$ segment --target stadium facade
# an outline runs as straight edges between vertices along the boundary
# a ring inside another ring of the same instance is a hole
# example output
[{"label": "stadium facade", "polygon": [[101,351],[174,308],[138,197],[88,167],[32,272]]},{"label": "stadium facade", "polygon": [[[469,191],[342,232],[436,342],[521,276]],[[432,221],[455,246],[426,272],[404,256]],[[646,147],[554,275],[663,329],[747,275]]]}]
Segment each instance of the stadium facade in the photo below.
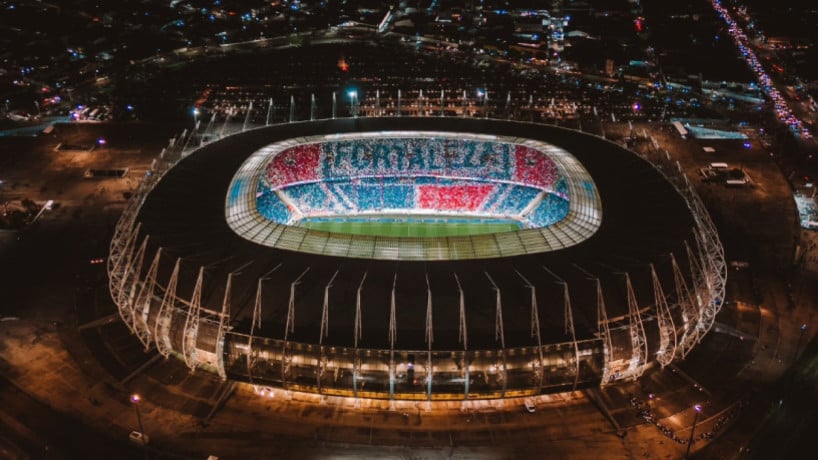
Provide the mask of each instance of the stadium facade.
[{"label": "stadium facade", "polygon": [[[465,400],[523,396],[637,379],[650,366],[663,366],[685,357],[711,327],[722,303],[726,274],[723,251],[716,231],[696,193],[672,164],[656,166],[606,139],[556,127],[494,120],[404,117],[325,120],[259,128],[212,142],[185,156],[173,145],[157,159],[129,203],[116,228],[108,262],[111,294],[125,322],[146,348],[180,358],[192,369],[205,368],[223,377],[265,386],[330,395],[401,400]],[[519,219],[520,231],[439,238],[408,238],[327,233],[296,225],[300,220],[331,215],[411,214],[412,210],[424,213]]]}]

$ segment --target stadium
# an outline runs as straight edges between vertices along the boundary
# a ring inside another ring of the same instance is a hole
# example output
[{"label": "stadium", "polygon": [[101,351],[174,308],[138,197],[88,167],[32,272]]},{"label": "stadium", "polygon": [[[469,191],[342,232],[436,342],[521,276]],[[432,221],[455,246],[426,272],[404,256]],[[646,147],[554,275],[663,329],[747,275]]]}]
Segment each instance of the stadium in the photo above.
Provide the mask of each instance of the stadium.
[{"label": "stadium", "polygon": [[392,117],[319,120],[258,128],[213,141],[190,152],[173,143],[153,164],[123,213],[112,240],[108,268],[111,294],[125,323],[146,348],[183,360],[190,369],[206,369],[224,378],[266,387],[344,397],[429,401],[507,398],[557,392],[636,379],[650,366],[664,366],[684,357],[710,329],[722,303],[726,275],[723,251],[715,230],[699,198],[675,167],[654,165],[604,138],[553,126],[485,119]]}]

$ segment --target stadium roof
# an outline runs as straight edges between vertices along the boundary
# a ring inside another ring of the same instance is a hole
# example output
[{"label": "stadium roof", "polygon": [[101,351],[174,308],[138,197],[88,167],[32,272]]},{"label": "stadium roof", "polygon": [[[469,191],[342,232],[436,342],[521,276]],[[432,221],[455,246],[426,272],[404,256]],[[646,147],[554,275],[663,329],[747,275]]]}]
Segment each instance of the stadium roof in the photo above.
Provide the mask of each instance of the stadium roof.
[{"label": "stadium roof", "polygon": [[[359,347],[389,348],[388,326],[391,294],[396,293],[397,345],[404,349],[426,349],[427,302],[431,302],[434,313],[434,349],[449,350],[462,347],[458,341],[459,286],[463,289],[471,348],[496,347],[496,303],[502,301],[506,347],[530,346],[533,342],[530,330],[530,286],[535,287],[540,307],[540,327],[544,340],[566,341],[564,285],[569,289],[578,339],[594,337],[598,330],[594,277],[601,279],[609,318],[622,317],[628,313],[624,274],[628,272],[639,305],[652,305],[654,292],[649,268],[653,265],[666,287],[673,283],[669,254],[685,254],[685,244],[693,242],[694,220],[682,196],[652,165],[627,150],[601,138],[561,128],[523,123],[472,119],[402,117],[328,120],[281,125],[253,130],[206,145],[170,169],[146,199],[137,220],[142,224],[141,233],[149,235],[150,255],[161,246],[164,256],[156,279],[167,280],[177,258],[182,262],[176,293],[182,299],[191,297],[200,267],[204,267],[203,308],[218,310],[223,301],[227,274],[232,273],[232,330],[247,330],[252,317],[257,284],[262,280],[263,294],[260,335],[276,338],[284,337],[290,301],[295,311],[289,340],[310,343],[318,342],[323,304],[329,303],[328,333],[323,344],[349,346],[353,341],[356,304],[360,306],[362,323]],[[324,134],[385,130],[417,130],[480,133],[537,140],[565,149],[583,165],[595,183],[601,199],[603,219],[598,231],[582,242],[566,248],[537,254],[472,260],[404,261],[328,256],[267,247],[242,238],[231,229],[225,217],[225,198],[234,174],[253,152],[279,140]]]}]

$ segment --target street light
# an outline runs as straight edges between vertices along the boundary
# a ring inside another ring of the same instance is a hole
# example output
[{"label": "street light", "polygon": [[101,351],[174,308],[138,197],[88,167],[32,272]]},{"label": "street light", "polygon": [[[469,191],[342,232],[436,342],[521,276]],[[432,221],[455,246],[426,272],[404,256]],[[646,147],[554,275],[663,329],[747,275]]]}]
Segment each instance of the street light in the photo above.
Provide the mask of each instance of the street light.
[{"label": "street light", "polygon": [[140,440],[142,445],[144,457],[147,459],[146,440],[144,430],[142,423],[141,418],[139,407],[139,403],[141,402],[141,396],[136,393],[130,395],[130,402],[134,405],[136,413],[140,435]]},{"label": "street light", "polygon": [[487,103],[488,91],[480,88],[477,91],[477,95],[479,99],[482,99],[483,105],[483,107],[484,117],[487,117]]},{"label": "street light", "polygon": [[695,410],[693,423],[687,446],[686,452],[684,457],[685,459],[689,458],[690,451],[693,443],[695,429],[699,413],[700,413],[703,407],[699,404],[694,405],[694,410]]},{"label": "street light", "polygon": [[800,333],[798,342],[796,346],[795,353],[793,357],[793,361],[795,361],[798,357],[804,336],[806,332],[807,328],[807,324],[805,323],[800,326]]}]

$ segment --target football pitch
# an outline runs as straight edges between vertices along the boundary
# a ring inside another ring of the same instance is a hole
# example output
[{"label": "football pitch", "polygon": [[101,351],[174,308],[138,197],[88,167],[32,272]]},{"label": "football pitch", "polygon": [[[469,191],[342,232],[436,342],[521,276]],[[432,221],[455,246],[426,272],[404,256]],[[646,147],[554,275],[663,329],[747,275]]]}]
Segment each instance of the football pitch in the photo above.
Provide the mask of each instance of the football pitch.
[{"label": "football pitch", "polygon": [[464,236],[506,232],[519,230],[521,226],[518,222],[511,220],[500,220],[466,219],[459,217],[455,219],[406,217],[392,218],[339,218],[304,219],[297,225],[311,229],[335,233],[375,236],[431,238],[437,237]]}]

